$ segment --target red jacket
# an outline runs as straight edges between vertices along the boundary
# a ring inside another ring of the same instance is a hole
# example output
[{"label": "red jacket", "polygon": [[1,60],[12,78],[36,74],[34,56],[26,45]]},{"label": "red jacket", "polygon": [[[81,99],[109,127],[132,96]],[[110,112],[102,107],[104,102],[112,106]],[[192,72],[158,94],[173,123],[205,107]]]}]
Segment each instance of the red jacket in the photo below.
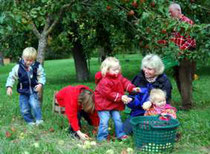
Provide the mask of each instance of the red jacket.
[{"label": "red jacket", "polygon": [[[175,32],[174,31],[173,36],[170,40],[176,44],[180,49],[181,50],[191,49],[195,49],[196,47],[196,40],[190,37],[190,35],[186,34],[187,35],[183,36],[178,32]],[[192,20],[191,20],[185,16],[183,15],[180,19],[180,21],[185,22],[191,25],[193,25],[194,24]]]},{"label": "red jacket", "polygon": [[117,76],[107,73],[105,77],[102,77],[101,72],[97,72],[95,76],[95,81],[97,85],[95,91],[95,104],[96,110],[100,111],[107,110],[120,110],[118,111],[124,110],[125,106],[121,99],[121,98],[125,91],[132,92],[133,88],[135,88],[135,87],[130,81],[125,78],[120,74],[117,75]]},{"label": "red jacket", "polygon": [[[74,131],[76,131],[80,130],[79,123],[77,115],[80,110],[81,112],[82,107],[80,104],[79,106],[78,97],[82,89],[85,89],[90,90],[89,87],[83,85],[79,85],[77,86],[69,86],[65,87],[59,91],[56,95],[56,98],[60,106],[65,107],[65,114],[66,114],[69,121],[69,123]],[[89,114],[90,118],[92,122],[92,125],[97,126],[98,126],[99,122],[99,118],[96,111],[92,114]]]}]

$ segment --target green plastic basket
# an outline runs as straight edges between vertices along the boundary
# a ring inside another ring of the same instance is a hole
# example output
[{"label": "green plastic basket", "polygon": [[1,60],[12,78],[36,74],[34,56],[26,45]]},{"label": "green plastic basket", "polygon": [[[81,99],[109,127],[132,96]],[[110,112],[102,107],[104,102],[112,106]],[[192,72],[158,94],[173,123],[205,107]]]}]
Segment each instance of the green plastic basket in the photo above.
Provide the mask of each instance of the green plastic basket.
[{"label": "green plastic basket", "polygon": [[175,141],[176,135],[176,131],[178,127],[180,124],[178,120],[171,118],[167,121],[159,119],[159,116],[139,116],[131,119],[131,123],[133,128],[133,133],[135,141],[135,144],[138,150],[146,152],[153,153],[171,152],[173,148]]}]

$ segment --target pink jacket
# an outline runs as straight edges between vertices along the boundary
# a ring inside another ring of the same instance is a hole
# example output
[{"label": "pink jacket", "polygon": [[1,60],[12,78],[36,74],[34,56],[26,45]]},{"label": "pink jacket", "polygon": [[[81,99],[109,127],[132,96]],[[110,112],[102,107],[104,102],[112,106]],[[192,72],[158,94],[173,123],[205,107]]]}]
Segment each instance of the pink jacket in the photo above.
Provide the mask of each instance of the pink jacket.
[{"label": "pink jacket", "polygon": [[161,114],[164,114],[169,115],[176,119],[177,118],[176,115],[176,110],[177,112],[176,108],[171,106],[172,105],[166,104],[164,108],[159,108],[154,106],[153,105],[151,109],[150,107],[150,109],[146,111],[144,115],[147,116],[153,116]]}]

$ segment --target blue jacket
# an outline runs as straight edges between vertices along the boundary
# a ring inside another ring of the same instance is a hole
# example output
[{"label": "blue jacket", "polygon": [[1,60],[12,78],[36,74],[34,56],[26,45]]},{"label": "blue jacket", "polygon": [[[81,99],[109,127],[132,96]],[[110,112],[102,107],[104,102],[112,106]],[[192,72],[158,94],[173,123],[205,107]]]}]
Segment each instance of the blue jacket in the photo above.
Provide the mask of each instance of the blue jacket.
[{"label": "blue jacket", "polygon": [[130,109],[131,107],[131,111],[130,115],[133,116],[145,115],[144,114],[145,112],[142,107],[143,103],[149,100],[149,94],[152,88],[157,88],[161,89],[166,92],[166,97],[167,103],[170,103],[172,86],[167,76],[164,74],[159,75],[155,81],[156,82],[150,83],[145,79],[144,73],[142,70],[140,73],[136,75],[132,81],[132,82],[136,87],[140,87],[141,88],[141,92],[137,94],[132,94],[128,97],[132,97],[133,99],[134,100],[127,105]]},{"label": "blue jacket", "polygon": [[9,74],[9,76],[7,79],[6,87],[13,87],[15,80],[19,80],[18,81],[17,89],[18,93],[22,94],[26,94],[26,95],[30,94],[34,92],[34,88],[37,84],[41,83],[40,84],[44,85],[46,81],[45,76],[44,70],[40,63],[36,62],[35,62],[29,67],[29,71],[26,71],[26,70],[23,59],[22,61],[21,59],[18,64],[14,66],[12,70]]},{"label": "blue jacket", "polygon": [[156,82],[150,83],[146,80],[146,79],[143,71],[140,71],[140,73],[136,75],[132,81],[133,84],[137,87],[148,88],[149,93],[152,90],[150,89],[156,88],[160,89],[166,92],[166,99],[169,104],[171,97],[172,86],[170,81],[166,75],[166,74],[162,73],[164,74],[159,75],[155,81]]},{"label": "blue jacket", "polygon": [[145,111],[142,107],[143,103],[147,101],[148,101],[149,97],[149,93],[148,88],[141,88],[141,92],[137,93],[139,94],[133,95],[129,95],[129,98],[130,96],[133,100],[128,104],[127,103],[127,108],[128,106],[131,110],[131,111],[130,115],[134,117],[135,116],[137,116],[144,115]]},{"label": "blue jacket", "polygon": [[34,87],[38,84],[37,77],[37,70],[40,64],[41,63],[35,62],[32,66],[31,64],[31,69],[28,71],[26,71],[26,68],[22,59],[19,63],[18,76],[18,80],[17,91],[22,94],[29,94],[33,92],[34,92]]}]

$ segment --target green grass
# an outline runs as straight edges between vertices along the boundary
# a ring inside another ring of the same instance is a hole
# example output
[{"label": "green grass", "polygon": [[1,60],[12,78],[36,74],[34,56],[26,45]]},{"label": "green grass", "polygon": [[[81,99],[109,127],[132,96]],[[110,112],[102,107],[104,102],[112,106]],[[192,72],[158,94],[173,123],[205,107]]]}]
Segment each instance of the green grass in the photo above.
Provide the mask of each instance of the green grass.
[{"label": "green grass", "polygon": [[[18,95],[14,87],[13,96],[11,97],[6,96],[5,83],[9,72],[15,64],[10,64],[0,68],[0,99],[1,97],[0,106],[0,153],[15,153],[19,154],[36,153],[84,153],[90,153],[95,154],[106,153],[107,150],[112,149],[116,154],[120,153],[128,148],[135,148],[132,137],[130,137],[128,141],[120,142],[115,140],[108,143],[97,143],[97,146],[91,146],[91,148],[87,149],[82,148],[83,142],[69,136],[67,132],[68,126],[68,122],[65,117],[52,113],[52,104],[54,91],[59,90],[63,87],[69,85],[74,85],[83,84],[89,86],[93,89],[95,88],[94,79],[94,75],[99,69],[99,64],[97,58],[92,58],[90,62],[91,68],[91,82],[76,82],[74,63],[72,59],[60,60],[51,60],[45,62],[45,69],[47,76],[47,83],[44,90],[44,99],[42,108],[43,112],[43,117],[45,122],[43,126],[35,127],[28,127],[20,116],[19,107]],[[194,89],[193,93],[194,105],[193,109],[189,111],[178,111],[177,115],[181,125],[178,130],[181,134],[181,137],[180,141],[176,142],[173,153],[193,154],[202,153],[210,153],[210,93],[210,82],[209,77],[210,63],[208,62],[205,66],[199,65],[199,69],[197,72],[199,79],[193,82]],[[136,54],[134,55],[121,55],[117,56],[121,61],[123,75],[129,79],[132,79],[139,70],[140,66],[141,56]],[[180,98],[173,78],[169,75],[174,88],[173,89],[173,105],[179,109],[180,105]],[[93,141],[95,140],[95,136],[91,134],[91,126],[87,126],[85,121],[83,122],[85,126],[84,130],[88,131]],[[11,136],[6,138],[6,132],[10,132]],[[122,113],[123,120],[128,115]],[[112,129],[111,134],[113,134],[113,125],[111,122],[111,127]]]}]

